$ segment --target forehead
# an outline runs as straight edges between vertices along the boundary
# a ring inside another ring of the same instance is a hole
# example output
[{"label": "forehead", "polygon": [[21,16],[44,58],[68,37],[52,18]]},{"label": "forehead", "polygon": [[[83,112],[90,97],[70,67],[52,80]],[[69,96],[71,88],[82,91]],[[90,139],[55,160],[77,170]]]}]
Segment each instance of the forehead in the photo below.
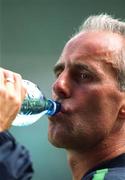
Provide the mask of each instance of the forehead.
[{"label": "forehead", "polygon": [[118,54],[122,47],[122,39],[120,35],[114,33],[108,32],[82,32],[75,36],[70,40],[69,41],[64,48],[59,61],[64,62],[71,62],[76,61],[80,59],[82,60],[89,59],[93,60],[96,59],[102,59],[108,61],[113,61],[115,56],[116,55]]}]

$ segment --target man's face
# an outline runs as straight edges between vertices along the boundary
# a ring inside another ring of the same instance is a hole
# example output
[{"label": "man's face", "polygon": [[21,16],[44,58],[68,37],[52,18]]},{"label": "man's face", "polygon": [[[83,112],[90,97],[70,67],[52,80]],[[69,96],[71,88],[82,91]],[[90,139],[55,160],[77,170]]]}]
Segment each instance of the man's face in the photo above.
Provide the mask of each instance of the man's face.
[{"label": "man's face", "polygon": [[53,85],[52,98],[62,103],[62,110],[56,115],[49,118],[49,139],[54,146],[62,147],[68,149],[86,149],[90,148],[94,146],[107,137],[116,130],[119,110],[121,106],[121,97],[116,78],[115,72],[112,65],[115,56],[119,51],[122,45],[121,39],[118,35],[105,32],[91,32],[87,33],[81,33],[76,36],[69,41],[66,45],[62,53],[60,58],[55,67],[56,80]]}]

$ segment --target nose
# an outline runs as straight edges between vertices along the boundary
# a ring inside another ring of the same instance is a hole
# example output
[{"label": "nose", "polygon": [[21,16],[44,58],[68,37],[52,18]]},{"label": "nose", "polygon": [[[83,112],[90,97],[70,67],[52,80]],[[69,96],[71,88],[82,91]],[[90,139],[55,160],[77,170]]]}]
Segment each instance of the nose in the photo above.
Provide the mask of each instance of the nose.
[{"label": "nose", "polygon": [[62,72],[54,83],[52,87],[53,94],[54,98],[55,96],[60,99],[61,97],[61,99],[64,98],[69,98],[71,95],[71,82],[69,77],[67,73],[63,72],[63,74]]}]

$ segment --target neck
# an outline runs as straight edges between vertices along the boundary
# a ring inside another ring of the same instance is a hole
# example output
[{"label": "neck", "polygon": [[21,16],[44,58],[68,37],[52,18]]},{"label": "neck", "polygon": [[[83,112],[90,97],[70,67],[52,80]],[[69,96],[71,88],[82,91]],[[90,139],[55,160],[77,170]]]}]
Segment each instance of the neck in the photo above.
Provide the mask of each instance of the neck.
[{"label": "neck", "polygon": [[111,137],[111,139],[107,140],[102,143],[98,145],[93,148],[88,149],[90,150],[85,151],[71,150],[67,150],[68,154],[68,160],[72,173],[73,176],[73,180],[80,180],[86,172],[103,162],[107,160],[109,160],[125,152],[125,144],[123,140],[118,141],[118,139],[116,142],[116,138],[114,141]]}]

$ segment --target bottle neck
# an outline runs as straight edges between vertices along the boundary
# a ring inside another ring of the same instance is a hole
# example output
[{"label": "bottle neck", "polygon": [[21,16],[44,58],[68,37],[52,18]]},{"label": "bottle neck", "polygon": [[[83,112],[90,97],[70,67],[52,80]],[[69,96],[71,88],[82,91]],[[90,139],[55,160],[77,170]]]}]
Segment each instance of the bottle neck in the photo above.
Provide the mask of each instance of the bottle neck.
[{"label": "bottle neck", "polygon": [[52,116],[59,112],[61,108],[61,104],[59,102],[52,100],[48,99],[47,102],[47,108],[45,108],[49,111],[47,111],[47,115]]}]

